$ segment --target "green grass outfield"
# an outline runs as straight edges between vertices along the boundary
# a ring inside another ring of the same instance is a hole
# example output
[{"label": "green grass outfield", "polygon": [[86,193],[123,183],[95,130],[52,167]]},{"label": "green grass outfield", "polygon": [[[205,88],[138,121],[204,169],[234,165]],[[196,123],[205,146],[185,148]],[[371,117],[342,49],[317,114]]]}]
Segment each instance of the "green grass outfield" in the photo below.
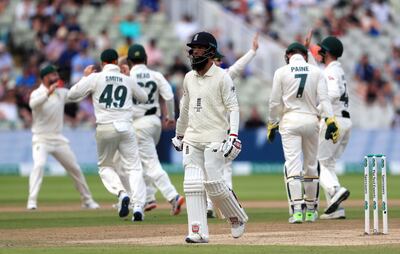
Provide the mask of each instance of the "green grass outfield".
[{"label": "green grass outfield", "polygon": [[[105,253],[109,254],[132,253],[215,253],[223,251],[224,253],[294,253],[298,254],[305,253],[400,253],[400,238],[399,244],[378,246],[324,247],[305,246],[300,247],[292,246],[234,246],[216,245],[189,246],[185,245],[153,247],[126,245],[81,245],[74,247],[67,246],[39,248],[34,247],[26,248],[19,247],[1,248],[0,253]],[[49,211],[26,212],[22,208],[20,212],[0,212],[0,232],[6,233],[8,229],[20,229],[70,227],[83,227],[127,225],[131,222],[116,219],[115,212],[108,210],[89,211],[83,210],[59,212]],[[287,200],[282,175],[254,175],[234,177],[234,187],[240,199],[244,201],[257,200]],[[39,210],[41,205],[74,204],[79,204],[79,196],[73,186],[71,179],[67,177],[45,177],[39,197]],[[13,207],[25,208],[28,189],[28,178],[15,176],[0,176],[0,208]],[[264,222],[287,222],[287,208],[251,208],[246,210],[251,218],[251,223]],[[187,224],[185,213],[175,217],[169,216],[167,210],[157,209],[147,214],[143,225],[158,224]],[[87,180],[95,199],[102,204],[111,204],[116,202],[116,198],[106,191],[98,176],[87,176]],[[351,190],[351,200],[363,200],[363,175],[356,175],[347,175],[340,178],[342,184]],[[400,176],[390,176],[388,178],[388,199],[400,199]],[[348,219],[363,219],[363,208],[364,207],[351,207],[346,210]],[[389,218],[400,219],[400,207],[391,206],[389,201]],[[172,175],[171,179],[181,194],[182,192],[182,175]],[[218,220],[211,220],[210,223],[226,223]],[[5,239],[0,239],[0,244],[8,244]],[[162,200],[161,196],[157,197]]]}]

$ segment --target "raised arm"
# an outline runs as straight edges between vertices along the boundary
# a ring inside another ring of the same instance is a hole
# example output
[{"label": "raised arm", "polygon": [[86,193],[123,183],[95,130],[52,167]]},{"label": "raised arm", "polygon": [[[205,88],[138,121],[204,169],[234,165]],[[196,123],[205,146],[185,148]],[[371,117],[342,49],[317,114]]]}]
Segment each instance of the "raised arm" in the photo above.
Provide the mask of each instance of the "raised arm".
[{"label": "raised arm", "polygon": [[57,86],[57,83],[50,85],[49,89],[48,89],[44,87],[40,87],[31,93],[29,101],[29,105],[31,109],[33,109],[41,105],[46,101],[47,101],[48,97],[53,93]]},{"label": "raised arm", "polygon": [[244,55],[236,61],[233,65],[229,67],[228,72],[229,76],[233,79],[237,78],[242,73],[245,68],[254,57],[259,46],[258,41],[258,36],[259,36],[258,32],[257,32],[253,39],[253,41],[252,48]]},{"label": "raised arm", "polygon": [[85,68],[84,73],[84,77],[83,77],[68,91],[67,100],[70,101],[80,101],[92,92],[96,77],[94,73],[94,67],[95,66],[91,65]]}]

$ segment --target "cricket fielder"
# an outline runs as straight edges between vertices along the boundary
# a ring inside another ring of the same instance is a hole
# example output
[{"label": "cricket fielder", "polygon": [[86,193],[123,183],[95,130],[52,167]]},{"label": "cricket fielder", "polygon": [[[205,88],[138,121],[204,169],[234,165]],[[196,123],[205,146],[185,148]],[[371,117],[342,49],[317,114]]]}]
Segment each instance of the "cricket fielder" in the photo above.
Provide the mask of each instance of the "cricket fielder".
[{"label": "cricket fielder", "polygon": [[29,106],[31,107],[33,120],[32,129],[32,153],[34,165],[29,178],[29,195],[26,209],[33,210],[37,209],[37,200],[43,178],[45,164],[49,153],[63,166],[72,178],[76,188],[80,192],[82,203],[82,208],[97,209],[100,207],[93,199],[88,186],[74,155],[69,145],[69,141],[62,135],[65,102],[70,102],[67,98],[68,89],[57,87],[60,78],[54,66],[49,65],[40,70],[40,76],[42,80],[42,84],[30,94]]},{"label": "cricket fielder", "polygon": [[[242,74],[245,68],[256,55],[256,52],[259,46],[258,42],[258,38],[259,34],[257,32],[253,39],[252,48],[244,55],[240,58],[231,66],[227,69],[225,69],[230,77],[234,80]],[[228,187],[232,189],[232,160],[227,159],[225,163],[223,173],[223,177]],[[207,194],[207,218],[216,218],[214,211],[213,204],[211,200]],[[222,63],[223,55],[217,51],[214,60],[214,64],[220,67]]]},{"label": "cricket fielder", "polygon": [[[178,215],[184,202],[184,197],[179,195],[175,188],[172,184],[167,174],[163,169],[157,155],[156,145],[159,141],[162,127],[160,118],[161,114],[159,99],[160,95],[164,99],[167,107],[167,114],[165,120],[170,126],[175,124],[175,120],[174,97],[171,86],[161,73],[149,69],[146,65],[147,59],[147,55],[143,46],[139,44],[134,44],[129,48],[127,60],[130,70],[130,76],[135,77],[138,83],[148,94],[148,100],[144,103],[139,103],[134,100],[133,111],[133,125],[138,142],[139,152],[141,162],[144,172],[146,182],[146,186],[153,186],[153,182],[161,192],[164,197],[171,205],[171,215]],[[145,210],[150,211],[156,207],[154,192],[149,193],[146,190],[147,196]],[[123,172],[119,172],[123,184],[125,176]]]},{"label": "cricket fielder", "polygon": [[[340,40],[333,36],[329,36],[323,40],[319,45],[320,49],[318,53],[321,57],[321,62],[326,66],[323,70],[327,84],[328,90],[328,95],[331,102],[334,115],[340,127],[341,135],[336,143],[328,142],[324,137],[326,126],[322,119],[320,122],[320,127],[318,157],[321,171],[320,174],[320,181],[321,185],[324,190],[327,202],[327,207],[324,214],[319,217],[322,219],[345,219],[345,209],[340,207],[340,204],[349,197],[350,193],[348,190],[340,185],[335,169],[337,159],[342,155],[348,143],[352,124],[348,108],[349,104],[349,100],[345,75],[338,58],[342,56],[343,52],[343,46]],[[310,42],[312,33],[309,33],[308,41],[306,39],[306,47]]]},{"label": "cricket fielder", "polygon": [[[214,204],[231,224],[231,234],[235,239],[243,235],[248,217],[244,210],[240,205],[233,191],[228,187],[223,179],[223,167],[225,163],[225,158],[235,159],[241,150],[241,143],[238,138],[239,118],[239,109],[234,86],[232,80],[226,72],[214,64],[213,60],[217,47],[217,43],[213,35],[207,32],[200,32],[195,34],[187,45],[191,48],[189,54],[193,70],[187,73],[183,82],[183,95],[180,105],[180,115],[177,122],[176,135],[172,140],[174,147],[179,151],[183,151],[183,164],[185,173],[184,180],[184,190],[186,197],[186,204],[188,216],[188,229],[189,233],[185,239],[187,243],[207,243],[209,238],[206,211],[206,190]],[[230,121],[228,124],[227,115],[229,111]],[[226,132],[229,128],[230,132],[228,139]]]},{"label": "cricket fielder", "polygon": [[[285,160],[284,173],[291,214],[288,223],[303,223],[303,208],[305,208],[305,221],[314,222],[318,216],[317,210],[319,182],[319,171],[317,159],[319,124],[319,118],[324,119],[326,126],[325,139],[332,139],[336,144],[339,134],[328,96],[328,92],[324,76],[318,67],[308,64],[307,48],[299,43],[293,43],[288,46],[285,56],[286,65],[278,69],[274,74],[272,91],[269,104],[268,141],[273,142],[277,128],[281,134]],[[319,102],[321,110],[321,116],[317,107]]]},{"label": "cricket fielder", "polygon": [[[118,197],[119,201],[119,206],[118,213],[121,218],[128,216],[131,199],[133,204],[133,214],[132,221],[143,221],[144,217],[143,207],[145,202],[145,186],[143,178],[143,172],[139,157],[135,133],[132,124],[133,105],[132,98],[140,102],[146,102],[148,98],[147,94],[138,86],[134,77],[130,77],[120,73],[120,69],[117,64],[118,58],[117,52],[113,49],[107,49],[101,53],[101,58],[103,69],[98,73],[94,73],[94,66],[89,66],[84,69],[84,77],[76,84],[71,89],[68,94],[69,99],[79,100],[91,94],[94,107],[97,127],[96,128],[96,138],[98,157],[99,174],[105,186],[109,192]],[[121,154],[122,168],[128,176],[130,187],[132,191],[131,198],[128,194],[115,170],[115,165],[112,159],[117,151]]]}]

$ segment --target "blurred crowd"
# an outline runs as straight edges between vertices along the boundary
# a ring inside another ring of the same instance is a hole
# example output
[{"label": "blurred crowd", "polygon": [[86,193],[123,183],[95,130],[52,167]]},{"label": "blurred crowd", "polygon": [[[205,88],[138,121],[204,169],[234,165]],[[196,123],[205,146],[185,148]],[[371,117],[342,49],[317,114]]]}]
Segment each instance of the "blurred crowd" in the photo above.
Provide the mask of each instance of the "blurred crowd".
[{"label": "blurred crowd", "polygon": [[[366,37],[377,38],[386,32],[384,28],[389,25],[396,26],[393,18],[396,14],[389,0],[356,0],[350,1],[340,0],[230,0],[214,0],[220,3],[229,11],[241,17],[246,22],[285,47],[291,42],[281,38],[290,34],[290,40],[294,39],[300,42],[304,42],[305,27],[314,29],[313,38],[320,42],[325,35],[332,35],[343,38],[350,30],[360,30]],[[400,127],[400,33],[397,38],[392,39],[392,53],[384,64],[373,62],[366,52],[352,65],[352,72],[346,74],[349,81],[354,80],[357,92],[367,105],[376,105],[383,108],[394,107],[395,115],[392,126]],[[310,25],[305,18],[304,12],[307,8],[317,6],[324,14]],[[284,17],[285,27],[283,31],[276,30],[273,23],[278,22],[276,16],[279,15]],[[350,47],[344,50],[352,50]]]},{"label": "blurred crowd", "polygon": [[[80,24],[79,15],[83,7],[89,5],[97,9],[107,5],[112,9],[123,5],[127,0],[20,0],[13,9],[12,26],[7,29],[0,29],[0,128],[29,128],[32,120],[28,104],[30,92],[40,84],[39,71],[44,64],[52,63],[57,66],[66,87],[70,87],[82,77],[84,67],[91,64],[99,65],[99,53],[107,47],[115,47],[121,56],[126,55],[129,46],[136,42],[144,43],[148,56],[148,64],[151,68],[162,69],[164,74],[171,83],[175,92],[179,95],[178,86],[189,67],[184,54],[175,56],[173,62],[167,66],[164,62],[164,52],[160,49],[157,37],[143,39],[145,32],[143,26],[152,14],[163,12],[162,0],[136,0],[137,5],[128,15],[119,16],[117,12],[113,13],[112,23],[117,25],[120,38],[124,38],[121,43],[116,45],[109,35],[109,30],[105,28],[93,37]],[[356,0],[352,1],[336,0],[215,0],[228,10],[243,18],[243,20],[285,46],[289,42],[283,40],[280,31],[273,30],[277,11],[283,14],[287,23],[285,33],[292,34],[292,38],[302,41],[305,33],[302,15],[303,8],[310,6],[321,5],[325,11],[323,16],[314,23],[314,39],[319,42],[322,37],[328,34],[343,36],[351,29],[358,29],[371,36],[381,36],[383,26],[393,22],[393,13],[388,0]],[[397,110],[397,116],[392,124],[400,127],[400,36],[392,45],[392,56],[383,67],[370,61],[369,55],[364,54],[354,66],[354,73],[347,73],[348,79],[353,78],[357,81],[357,91],[367,103],[392,104]],[[86,126],[90,128],[94,126],[93,107],[89,98],[77,104],[67,104],[65,111],[66,115],[65,122],[69,127]],[[200,28],[190,15],[184,15],[179,23],[175,23],[175,34],[184,42]],[[230,67],[239,57],[232,43],[227,43],[222,50],[224,61],[223,67]],[[265,126],[256,108],[253,108],[249,119],[244,120],[244,127],[249,128]],[[7,7],[14,1],[10,0],[0,0],[0,16],[11,10]],[[33,39],[21,44],[19,37],[33,33]],[[250,75],[245,71],[244,75]]]}]

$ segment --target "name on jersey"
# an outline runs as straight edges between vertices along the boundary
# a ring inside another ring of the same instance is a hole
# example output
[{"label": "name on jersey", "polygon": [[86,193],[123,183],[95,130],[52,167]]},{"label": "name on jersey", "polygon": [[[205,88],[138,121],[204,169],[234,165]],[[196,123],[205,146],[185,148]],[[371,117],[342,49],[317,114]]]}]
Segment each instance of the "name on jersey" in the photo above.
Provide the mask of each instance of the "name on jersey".
[{"label": "name on jersey", "polygon": [[308,66],[293,66],[295,67],[291,67],[291,72],[302,72],[309,71]]},{"label": "name on jersey", "polygon": [[122,77],[114,76],[107,76],[105,78],[107,83],[108,82],[123,82],[123,81]]},{"label": "name on jersey", "polygon": [[150,74],[148,73],[137,73],[136,75],[137,79],[145,79],[145,78],[149,79],[150,78]]}]

